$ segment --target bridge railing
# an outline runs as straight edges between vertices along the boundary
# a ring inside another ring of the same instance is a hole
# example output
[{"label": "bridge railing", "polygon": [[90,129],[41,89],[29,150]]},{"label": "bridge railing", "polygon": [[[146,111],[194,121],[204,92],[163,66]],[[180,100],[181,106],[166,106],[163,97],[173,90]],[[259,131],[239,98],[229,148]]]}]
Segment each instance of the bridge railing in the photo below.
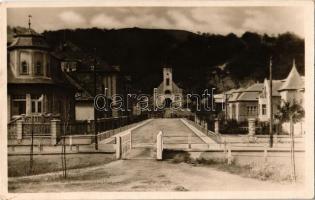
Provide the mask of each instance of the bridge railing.
[{"label": "bridge railing", "polygon": [[126,133],[119,136],[116,136],[116,158],[119,159],[126,159],[128,154],[132,147],[131,131],[127,131]]},{"label": "bridge railing", "polygon": [[157,155],[156,153],[157,157],[157,160],[162,160],[163,158],[163,151],[164,147],[163,136],[163,132],[161,131],[160,130],[157,136]]}]

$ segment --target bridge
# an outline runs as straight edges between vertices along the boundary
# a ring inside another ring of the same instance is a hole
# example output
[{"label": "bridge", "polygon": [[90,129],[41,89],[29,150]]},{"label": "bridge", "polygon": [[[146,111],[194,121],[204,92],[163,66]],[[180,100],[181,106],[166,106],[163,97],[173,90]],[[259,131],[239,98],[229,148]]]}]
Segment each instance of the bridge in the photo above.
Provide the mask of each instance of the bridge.
[{"label": "bridge", "polygon": [[216,141],[212,139],[203,132],[197,128],[195,124],[189,120],[176,118],[164,118],[162,119],[152,119],[145,122],[139,126],[116,135],[116,144],[119,139],[120,141],[121,148],[117,154],[122,154],[123,159],[155,159],[157,156],[157,140],[159,132],[163,133],[161,137],[163,144],[163,149],[175,149],[179,150],[186,149],[207,149],[213,146],[217,146]]}]

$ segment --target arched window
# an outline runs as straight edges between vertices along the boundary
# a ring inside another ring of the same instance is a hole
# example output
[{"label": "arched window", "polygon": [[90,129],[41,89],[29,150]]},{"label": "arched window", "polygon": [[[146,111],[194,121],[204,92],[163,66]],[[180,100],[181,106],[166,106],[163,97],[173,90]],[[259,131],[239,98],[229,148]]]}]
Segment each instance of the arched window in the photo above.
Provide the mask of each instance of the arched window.
[{"label": "arched window", "polygon": [[22,61],[21,63],[20,74],[28,74],[28,63],[26,61]]},{"label": "arched window", "polygon": [[166,94],[171,94],[171,91],[170,90],[166,90],[165,93]]},{"label": "arched window", "polygon": [[168,77],[166,80],[166,85],[169,86],[170,84],[170,79]]},{"label": "arched window", "polygon": [[35,75],[43,75],[43,71],[42,64],[40,61],[37,61],[35,67]]}]

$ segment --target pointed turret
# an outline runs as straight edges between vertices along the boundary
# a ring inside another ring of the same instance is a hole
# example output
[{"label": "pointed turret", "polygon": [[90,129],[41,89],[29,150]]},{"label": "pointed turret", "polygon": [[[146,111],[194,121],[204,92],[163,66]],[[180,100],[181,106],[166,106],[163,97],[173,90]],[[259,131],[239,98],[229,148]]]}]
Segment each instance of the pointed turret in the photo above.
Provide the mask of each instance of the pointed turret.
[{"label": "pointed turret", "polygon": [[304,86],[303,81],[301,76],[298,72],[296,68],[295,60],[293,60],[293,65],[291,70],[288,76],[285,80],[285,81],[278,91],[289,90],[295,90],[299,89],[304,88]]}]

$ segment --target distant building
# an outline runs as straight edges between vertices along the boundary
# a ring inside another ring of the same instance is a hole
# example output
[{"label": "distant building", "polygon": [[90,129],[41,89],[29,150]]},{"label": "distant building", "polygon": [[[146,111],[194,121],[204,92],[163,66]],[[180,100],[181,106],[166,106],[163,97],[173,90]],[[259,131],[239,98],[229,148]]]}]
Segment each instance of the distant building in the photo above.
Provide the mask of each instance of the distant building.
[{"label": "distant building", "polygon": [[[126,93],[126,82],[123,76],[121,76],[119,66],[110,66],[105,63],[98,63],[95,69],[96,71],[96,90],[97,94],[103,94],[106,98],[106,107],[107,111],[101,111],[96,114],[100,118],[112,117],[116,117],[127,114],[124,112],[110,109],[110,104],[115,105],[117,100],[114,95],[119,95],[124,97]],[[94,70],[84,70],[76,69],[78,70],[66,73],[68,79],[76,85],[77,91],[75,98],[75,116],[76,120],[94,120]],[[89,78],[85,83],[79,78],[83,76]],[[77,66],[82,66],[82,63],[78,63]],[[126,104],[122,109],[126,110]]]},{"label": "distant building", "polygon": [[65,60],[61,62],[61,67],[62,71],[68,72],[72,72],[77,71],[77,61],[73,60]]},{"label": "distant building", "polygon": [[304,107],[304,96],[305,88],[304,77],[301,76],[298,72],[296,68],[295,62],[293,60],[293,65],[291,70],[288,76],[285,80],[284,82],[278,90],[281,96],[281,99],[286,102],[290,102],[294,101]]},{"label": "distant building", "polygon": [[41,115],[49,115],[65,119],[74,120],[74,97],[75,89],[66,79],[60,67],[60,60],[51,53],[50,49],[43,36],[33,31],[29,28],[28,32],[21,34],[17,34],[14,41],[8,46],[8,97],[8,121],[22,116]]},{"label": "distant building", "polygon": [[[270,81],[266,79],[265,78],[263,85],[263,89],[260,95],[259,96],[259,102],[258,100],[259,106],[259,113],[258,117],[259,121],[263,122],[267,122],[269,121],[270,113],[270,106],[269,102],[270,90]],[[278,90],[282,85],[285,80],[273,80],[272,83],[272,102],[273,106],[272,106],[274,115],[278,110],[278,106],[280,105],[281,101],[281,96]]]},{"label": "distant building", "polygon": [[261,91],[262,91],[263,85],[262,83],[256,83],[246,88],[247,89],[241,88],[236,90],[232,90],[228,92],[227,91],[228,99],[228,105],[227,107],[228,119],[233,119],[239,122],[245,121],[249,118],[257,118],[258,116],[258,98]]},{"label": "distant building", "polygon": [[[293,62],[292,68],[289,74],[286,79],[282,80],[273,80],[272,84],[272,102],[273,114],[276,115],[278,111],[278,107],[285,102],[292,102],[294,101],[304,107],[304,94],[305,90],[304,79],[298,72],[296,68],[295,62]],[[259,121],[264,122],[270,122],[270,115],[269,115],[271,107],[268,100],[270,93],[269,80],[265,79],[264,84],[264,88],[259,98],[259,105],[260,109],[259,116]],[[304,134],[304,124],[303,119],[301,122],[294,124],[294,134]],[[286,132],[289,133],[290,127],[289,123],[282,123],[282,132]]]},{"label": "distant building", "polygon": [[[304,107],[304,92],[305,88],[304,83],[304,78],[298,73],[296,69],[295,62],[293,62],[292,68],[287,78],[283,80],[272,80],[272,101],[273,107],[272,105],[274,115],[278,112],[278,107],[284,102],[290,102],[294,101]],[[268,99],[270,95],[270,89],[269,80],[265,79],[264,83],[264,87],[262,92],[259,97],[259,105],[260,109],[259,116],[259,120],[263,122],[269,120],[270,107]]]},{"label": "distant building", "polygon": [[[126,100],[126,94],[128,89],[129,77],[123,75],[120,70],[120,66],[110,65],[101,58],[95,54],[91,55],[85,52],[71,42],[67,41],[61,49],[57,49],[54,53],[63,59],[62,65],[62,70],[67,74],[70,81],[74,83],[77,89],[75,105],[76,120],[94,120],[94,84],[96,88],[96,94],[104,94],[106,97],[107,111],[98,112],[97,114],[99,118],[108,117],[117,117],[121,115],[127,115],[126,106],[125,104],[123,108],[125,111],[110,110],[109,106],[110,104],[115,105],[117,100],[114,95],[123,96]],[[96,76],[96,86],[94,83],[94,69]],[[130,106],[130,110],[132,110],[132,106]]]},{"label": "distant building", "polygon": [[169,108],[173,106],[180,107],[182,107],[183,95],[183,90],[176,85],[173,81],[173,79],[172,68],[163,68],[163,80],[161,84],[153,91],[154,93],[154,98],[153,100],[156,107],[163,107],[164,104],[164,108]]}]

